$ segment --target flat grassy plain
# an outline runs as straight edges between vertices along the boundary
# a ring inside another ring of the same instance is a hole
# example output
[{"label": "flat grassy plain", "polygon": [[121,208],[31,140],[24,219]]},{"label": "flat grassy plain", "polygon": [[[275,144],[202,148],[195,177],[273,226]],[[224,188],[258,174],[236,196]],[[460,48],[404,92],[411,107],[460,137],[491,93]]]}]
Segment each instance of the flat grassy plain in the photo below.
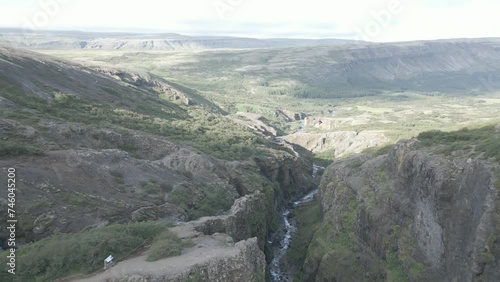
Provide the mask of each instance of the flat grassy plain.
[{"label": "flat grassy plain", "polygon": [[[325,56],[329,49],[317,47],[313,53],[304,49],[300,56],[295,56],[303,49],[293,48],[242,51],[238,50],[186,52],[159,51],[137,52],[84,50],[44,50],[40,52],[86,65],[121,69],[143,75],[156,75],[166,80],[196,91],[210,101],[231,114],[238,112],[249,112],[261,114],[268,122],[284,134],[290,134],[298,128],[298,122],[285,122],[282,117],[274,117],[276,109],[284,109],[294,112],[303,112],[309,116],[338,119],[343,121],[328,129],[308,125],[303,132],[319,132],[345,130],[353,131],[382,130],[391,142],[406,138],[416,137],[420,132],[437,129],[448,131],[456,130],[466,127],[477,127],[500,122],[500,92],[490,91],[479,86],[476,92],[432,92],[391,89],[374,94],[372,86],[363,81],[360,89],[350,90],[339,82],[323,87],[327,91],[331,91],[331,98],[304,98],[296,95],[305,89],[316,87],[315,83],[322,75],[322,71],[328,72],[329,68],[319,64],[314,66],[317,57]],[[324,78],[321,83],[325,84],[328,79]],[[436,83],[432,79],[429,84]],[[468,83],[474,85],[474,80]]]}]

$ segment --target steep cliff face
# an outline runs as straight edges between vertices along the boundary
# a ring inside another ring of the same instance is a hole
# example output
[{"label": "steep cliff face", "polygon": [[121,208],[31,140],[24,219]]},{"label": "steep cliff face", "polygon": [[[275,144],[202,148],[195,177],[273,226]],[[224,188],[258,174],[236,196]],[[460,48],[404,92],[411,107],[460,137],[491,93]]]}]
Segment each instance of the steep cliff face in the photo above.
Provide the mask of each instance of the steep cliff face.
[{"label": "steep cliff face", "polygon": [[320,193],[321,205],[324,217],[308,250],[308,257],[304,266],[306,281],[500,281],[500,186],[497,178],[498,164],[478,157],[474,158],[436,154],[427,149],[418,149],[417,139],[399,142],[388,154],[375,157],[363,155],[333,164],[327,170],[322,180]]},{"label": "steep cliff face", "polygon": [[268,178],[271,182],[276,183],[279,187],[276,192],[280,194],[277,198],[280,200],[288,200],[299,197],[317,186],[317,180],[312,177],[313,168],[312,163],[304,158],[293,156],[287,153],[278,153],[273,158],[267,157],[256,157],[254,160],[258,166],[261,173]]}]

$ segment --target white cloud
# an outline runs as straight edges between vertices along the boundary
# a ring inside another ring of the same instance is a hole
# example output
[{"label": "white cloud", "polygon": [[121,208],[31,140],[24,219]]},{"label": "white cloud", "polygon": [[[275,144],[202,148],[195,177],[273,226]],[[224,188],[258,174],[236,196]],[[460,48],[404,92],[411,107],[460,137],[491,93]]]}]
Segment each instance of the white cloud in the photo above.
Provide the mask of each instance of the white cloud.
[{"label": "white cloud", "polygon": [[[500,36],[500,18],[494,13],[500,10],[500,3],[493,0],[376,0],[369,1],[363,0],[329,0],[288,1],[282,0],[194,0],[172,1],[150,0],[135,1],[120,0],[40,0],[12,1],[0,0],[0,26],[22,26],[26,20],[33,22],[36,15],[45,11],[40,3],[68,2],[59,7],[46,23],[37,27],[45,29],[83,29],[87,30],[108,29],[178,32],[188,34],[210,33],[267,37],[285,36],[290,37],[353,37],[356,32],[373,41],[393,41],[442,38]],[[387,15],[389,8],[395,1],[400,3],[403,12]]]}]

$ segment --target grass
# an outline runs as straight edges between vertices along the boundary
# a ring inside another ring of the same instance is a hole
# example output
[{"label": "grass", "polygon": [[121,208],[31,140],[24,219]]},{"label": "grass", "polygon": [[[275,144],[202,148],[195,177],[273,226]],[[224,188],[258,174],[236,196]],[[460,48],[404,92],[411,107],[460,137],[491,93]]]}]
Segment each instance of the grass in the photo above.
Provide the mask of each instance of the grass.
[{"label": "grass", "polygon": [[40,149],[30,145],[25,145],[17,143],[14,143],[6,141],[0,141],[0,157],[9,157],[14,156],[27,155],[36,156],[43,155],[44,151]]},{"label": "grass", "polygon": [[335,148],[330,148],[330,149],[314,154],[313,161],[314,159],[314,163],[318,165],[323,167],[327,167],[332,163],[335,158]]},{"label": "grass", "polygon": [[108,173],[110,173],[110,175],[116,178],[122,178],[120,179],[124,178],[124,177],[123,173],[117,170],[112,170]]},{"label": "grass", "polygon": [[[81,62],[91,62],[136,72],[151,73],[160,78],[168,78],[168,82],[189,94],[193,93],[209,101],[208,105],[216,104],[226,112],[233,114],[240,110],[261,114],[268,124],[275,126],[280,133],[292,133],[295,123],[285,122],[282,117],[275,117],[274,112],[278,109],[285,109],[296,113],[303,112],[310,116],[331,117],[356,121],[343,123],[335,127],[335,131],[349,131],[382,130],[390,143],[417,136],[419,133],[437,128],[445,130],[457,130],[465,126],[476,127],[495,120],[499,122],[498,111],[500,93],[477,92],[465,93],[447,73],[436,77],[425,75],[414,79],[425,81],[418,89],[408,89],[408,81],[395,79],[391,82],[383,83],[366,75],[366,72],[352,71],[346,81],[339,81],[337,76],[327,75],[328,71],[323,62],[319,64],[314,62],[319,58],[335,57],[335,61],[344,59],[325,46],[306,50],[301,48],[266,50],[233,50],[187,53],[165,52],[148,52],[134,53],[119,51],[78,52],[73,50],[46,51],[46,53]],[[251,153],[234,146],[230,141],[224,142],[229,150],[225,151],[208,137],[207,142],[195,141],[203,151],[226,158],[234,158],[239,155],[251,156]],[[475,87],[479,82],[471,81],[471,77],[464,73],[453,73],[460,77],[460,82],[465,84],[473,82]],[[319,156],[318,160],[326,164],[333,159],[331,152],[324,152],[327,156]],[[332,131],[309,128],[305,131],[321,132]],[[279,62],[287,62],[286,66],[281,67]],[[245,69],[254,65],[263,67]],[[248,60],[249,55],[252,59],[250,64]]]},{"label": "grass", "polygon": [[177,237],[175,234],[168,230],[166,230],[156,237],[154,242],[148,251],[146,261],[154,261],[165,258],[181,255],[184,248],[191,247],[193,246],[192,242],[188,241],[184,241]]},{"label": "grass", "polygon": [[[457,130],[465,126],[475,127],[494,120],[500,121],[497,109],[499,105],[499,93],[477,93],[473,95],[451,92],[439,92],[427,90],[401,91],[399,86],[378,91],[376,95],[365,89],[365,93],[349,92],[340,84],[326,81],[310,85],[311,81],[304,81],[305,76],[310,80],[323,79],[321,73],[300,75],[304,66],[287,70],[286,75],[280,70],[274,68],[270,58],[279,58],[286,55],[274,50],[255,51],[254,64],[268,65],[270,67],[261,71],[239,71],[249,51],[229,51],[183,54],[164,52],[146,52],[138,54],[106,51],[98,52],[78,52],[71,51],[47,51],[51,54],[77,60],[98,62],[122,69],[130,68],[152,73],[159,78],[167,78],[169,83],[191,95],[203,98],[201,102],[213,111],[213,104],[217,105],[227,112],[247,111],[261,114],[268,124],[275,126],[282,133],[292,133],[294,123],[285,122],[281,117],[274,117],[275,109],[285,109],[295,112],[302,112],[314,116],[332,116],[338,118],[367,122],[341,123],[335,130],[361,131],[368,130],[383,130],[390,144],[402,139],[414,137],[423,132],[438,128],[446,130]],[[165,136],[177,136],[177,140],[184,142],[212,155],[226,159],[240,159],[259,153],[259,140],[252,139],[251,144],[246,145],[245,140],[249,135],[241,135],[242,128],[230,130],[237,133],[235,139],[220,130],[230,124],[225,121],[219,121],[216,127],[206,126],[204,122],[188,118],[189,122],[173,126],[167,123],[171,131],[177,130],[169,135],[164,127]],[[318,157],[326,162],[332,159],[331,152],[323,152],[327,155]],[[290,65],[294,65],[304,59],[299,55]],[[374,83],[368,85],[358,84],[363,88],[373,88]],[[143,130],[149,126],[132,126],[132,128]],[[309,127],[306,131],[326,131]],[[321,87],[325,93],[316,93]],[[313,64],[309,70],[317,71]],[[327,94],[328,99],[319,98]],[[303,64],[310,65],[307,59]],[[206,113],[200,110],[202,117]]]},{"label": "grass", "polygon": [[174,189],[169,196],[168,201],[184,209],[190,220],[196,219],[205,216],[215,215],[223,212],[229,209],[232,205],[234,200],[225,189],[219,186],[206,185],[198,188],[188,186],[179,186]]},{"label": "grass", "polygon": [[[49,119],[90,125],[101,127],[117,126],[166,137],[185,144],[190,145],[208,154],[219,158],[232,160],[247,158],[260,152],[259,147],[263,142],[249,129],[234,123],[228,118],[220,114],[207,109],[203,106],[189,107],[187,111],[157,97],[151,97],[134,93],[124,92],[120,89],[105,88],[105,92],[120,96],[120,106],[109,103],[57,92],[51,94],[52,102],[37,95],[24,92],[21,88],[4,80],[0,79],[0,96],[8,99],[23,108],[32,111],[30,119],[23,117],[24,112],[17,109],[6,109],[0,113],[0,117],[28,121],[34,121],[34,116],[38,119]],[[33,154],[37,151],[26,148],[7,147],[3,145],[2,153],[5,155],[10,154]],[[138,149],[126,144],[119,147],[133,153]]]},{"label": "grass", "polygon": [[290,249],[287,254],[287,259],[290,265],[294,266],[296,269],[300,269],[303,264],[307,254],[307,250],[317,227],[321,221],[321,213],[319,201],[316,200],[300,206],[296,208],[294,212],[295,216],[294,219],[296,222],[297,230],[291,243]]},{"label": "grass", "polygon": [[162,193],[168,193],[172,191],[174,187],[170,184],[166,183],[158,183],[155,181],[151,180],[149,181],[144,181],[140,183],[141,188],[148,194],[153,194],[153,195]]},{"label": "grass", "polygon": [[380,156],[389,153],[392,148],[394,148],[394,145],[392,144],[388,144],[390,145],[381,146],[383,147],[369,148],[364,150],[363,153],[370,154],[374,157]]},{"label": "grass", "polygon": [[392,228],[392,232],[388,232],[384,237],[384,242],[387,246],[386,249],[393,251],[387,251],[385,258],[385,270],[387,274],[387,281],[422,281],[422,272],[427,268],[423,263],[419,262],[415,259],[416,255],[416,245],[412,229],[413,224],[409,220],[402,229],[399,225],[394,225]]},{"label": "grass", "polygon": [[473,156],[478,156],[480,155],[485,158],[490,158],[499,163],[500,163],[500,134],[494,125],[471,129],[466,128],[456,131],[451,132],[435,131],[430,131],[419,134],[417,138],[421,142],[417,143],[417,147],[434,147],[436,152],[448,155],[452,153],[463,152]]},{"label": "grass", "polygon": [[390,282],[403,282],[408,281],[408,277],[405,273],[403,268],[398,258],[398,257],[397,253],[393,252],[389,252],[386,256],[386,265],[387,281]]},{"label": "grass", "polygon": [[199,282],[203,281],[201,273],[199,270],[198,270],[191,274],[183,281],[186,282]]},{"label": "grass", "polygon": [[[154,238],[166,231],[170,224],[154,222],[144,222],[126,224],[112,225],[72,234],[58,234],[19,248],[16,253],[17,261],[17,276],[5,276],[6,271],[0,274],[0,281],[52,281],[58,278],[75,274],[85,274],[93,272],[102,268],[103,259],[111,254],[118,260],[127,255],[146,241]],[[1,256],[3,266],[6,256],[3,252]],[[176,242],[171,234],[167,236]],[[158,240],[164,238],[160,236]]]}]

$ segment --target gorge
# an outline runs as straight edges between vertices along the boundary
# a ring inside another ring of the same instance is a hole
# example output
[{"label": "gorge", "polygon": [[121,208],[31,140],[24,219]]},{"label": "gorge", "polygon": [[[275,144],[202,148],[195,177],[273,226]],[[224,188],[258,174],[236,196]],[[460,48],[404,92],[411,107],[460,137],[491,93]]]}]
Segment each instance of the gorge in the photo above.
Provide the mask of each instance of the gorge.
[{"label": "gorge", "polygon": [[[230,47],[247,46],[241,49],[219,48],[224,44],[213,38],[182,37],[168,44],[156,38],[154,47],[133,36],[119,49],[122,34],[103,39],[92,35],[50,32],[35,36],[30,46],[11,30],[1,33],[0,46],[0,169],[17,168],[17,252],[19,276],[0,273],[0,281],[112,281],[116,282],[259,281],[500,281],[500,180],[500,122],[498,111],[500,100],[495,83],[483,86],[484,76],[495,80],[500,72],[499,39],[452,40],[382,44],[323,41],[265,41],[232,38]],[[0,213],[0,237],[4,250],[7,246],[6,213]],[[103,259],[111,255],[116,259],[110,269],[102,269]],[[75,48],[83,35],[90,38],[88,46]],[[1,194],[0,209],[7,210],[10,202]],[[1,252],[0,263],[6,265],[6,250]],[[0,182],[6,183],[6,173],[0,174]],[[46,34],[60,39],[47,40]]]}]

